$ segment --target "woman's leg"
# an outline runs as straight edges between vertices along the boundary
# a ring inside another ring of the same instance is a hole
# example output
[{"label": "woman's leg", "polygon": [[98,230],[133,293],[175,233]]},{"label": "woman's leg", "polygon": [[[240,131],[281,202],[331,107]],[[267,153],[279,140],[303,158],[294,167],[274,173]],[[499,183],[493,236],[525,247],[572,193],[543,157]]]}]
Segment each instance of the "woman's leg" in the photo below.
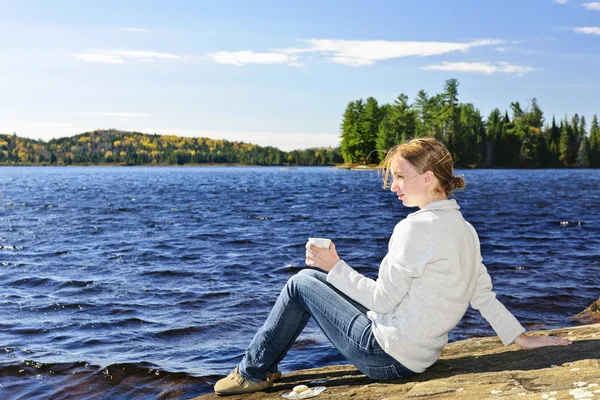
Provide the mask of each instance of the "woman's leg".
[{"label": "woman's leg", "polygon": [[395,379],[412,373],[384,352],[378,345],[371,332],[371,322],[366,316],[366,309],[350,299],[326,282],[324,273],[312,270],[304,270],[289,279],[282,291],[264,325],[258,331],[247,350],[239,368],[239,374],[250,381],[264,381],[267,371],[281,360],[285,355],[312,316],[328,338],[340,352],[362,372],[375,379]]}]

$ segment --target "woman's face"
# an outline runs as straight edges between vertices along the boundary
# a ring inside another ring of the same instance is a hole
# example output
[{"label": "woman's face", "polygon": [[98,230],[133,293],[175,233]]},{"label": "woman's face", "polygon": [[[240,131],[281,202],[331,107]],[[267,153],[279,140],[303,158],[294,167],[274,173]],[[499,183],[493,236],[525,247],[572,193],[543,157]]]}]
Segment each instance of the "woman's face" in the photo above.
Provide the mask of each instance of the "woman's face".
[{"label": "woman's face", "polygon": [[404,206],[409,207],[418,207],[423,208],[427,203],[428,193],[426,189],[426,185],[424,179],[425,174],[419,174],[411,164],[403,158],[399,157],[393,161],[391,170],[393,178],[393,182],[391,186],[391,191],[396,192],[398,199],[402,201]]}]

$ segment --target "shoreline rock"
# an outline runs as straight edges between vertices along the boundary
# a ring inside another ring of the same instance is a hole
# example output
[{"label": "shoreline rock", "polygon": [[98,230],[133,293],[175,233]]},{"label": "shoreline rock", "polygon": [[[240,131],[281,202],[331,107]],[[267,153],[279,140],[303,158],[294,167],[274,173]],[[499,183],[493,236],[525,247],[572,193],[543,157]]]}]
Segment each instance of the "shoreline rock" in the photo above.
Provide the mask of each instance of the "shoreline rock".
[{"label": "shoreline rock", "polygon": [[580,398],[584,396],[600,398],[600,324],[589,325],[528,333],[532,335],[544,334],[570,338],[574,343],[569,346],[555,346],[529,350],[521,350],[515,345],[505,347],[497,337],[473,338],[451,343],[444,348],[440,360],[423,373],[401,380],[384,382],[370,380],[351,365],[340,365],[296,371],[285,375],[266,391],[242,395],[222,397],[212,394],[195,397],[194,400],[235,399],[253,400],[264,399],[281,399],[282,394],[290,392],[295,385],[305,384],[310,387],[326,386],[327,390],[316,397],[320,399],[400,400],[405,399],[501,399]]},{"label": "shoreline rock", "polygon": [[593,303],[583,311],[570,318],[578,321],[582,323],[596,323],[600,322],[600,299]]}]

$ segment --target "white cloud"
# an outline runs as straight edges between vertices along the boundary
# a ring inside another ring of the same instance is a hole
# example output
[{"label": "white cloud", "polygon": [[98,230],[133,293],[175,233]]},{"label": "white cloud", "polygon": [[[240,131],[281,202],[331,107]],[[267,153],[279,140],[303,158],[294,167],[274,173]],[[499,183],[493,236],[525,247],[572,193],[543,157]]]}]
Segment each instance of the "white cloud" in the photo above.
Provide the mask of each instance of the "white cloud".
[{"label": "white cloud", "polygon": [[333,57],[329,59],[334,62],[339,64],[343,64],[353,66],[358,66],[371,65],[375,63],[375,61],[356,58],[346,57]]},{"label": "white cloud", "polygon": [[151,62],[157,59],[184,60],[188,58],[170,53],[162,53],[151,51],[127,50],[99,50],[85,53],[74,53],[73,56],[83,61],[96,62],[119,64],[123,64],[126,59],[133,59],[137,61],[142,61]]},{"label": "white cloud", "polygon": [[565,4],[569,1],[567,0],[554,0],[555,3],[561,4]]},{"label": "white cloud", "polygon": [[250,64],[287,64],[291,66],[298,66],[297,57],[293,55],[285,54],[281,52],[276,52],[256,53],[252,51],[238,51],[236,52],[220,51],[207,54],[208,57],[215,62],[223,64],[229,64],[239,66]]},{"label": "white cloud", "polygon": [[589,3],[584,3],[583,5],[586,9],[596,11],[600,11],[600,2],[591,2]]},{"label": "white cloud", "polygon": [[131,27],[129,28],[122,28],[117,30],[119,31],[123,31],[137,33],[146,33],[151,32],[151,30],[142,28],[137,28]]},{"label": "white cloud", "polygon": [[114,54],[128,58],[132,58],[149,59],[155,58],[184,60],[186,58],[184,57],[173,54],[167,53],[162,53],[150,51],[121,50],[113,52]]},{"label": "white cloud", "polygon": [[507,53],[517,53],[536,54],[541,54],[541,52],[528,49],[521,48],[512,46],[507,46],[503,47],[496,47],[495,50],[500,52]]},{"label": "white cloud", "polygon": [[150,114],[142,113],[119,112],[77,112],[74,114],[81,115],[93,116],[112,117],[137,118],[142,117],[150,117],[151,115]]},{"label": "white cloud", "polygon": [[600,35],[600,27],[577,27],[573,28],[573,31],[577,33],[587,34],[591,34]]},{"label": "white cloud", "polygon": [[526,73],[534,71],[534,68],[527,66],[522,66],[512,65],[506,62],[499,62],[494,65],[494,64],[487,62],[442,62],[442,65],[432,65],[420,67],[421,69],[428,70],[454,71],[472,73],[482,73],[487,75],[491,75],[495,73],[501,73],[514,74],[521,76]]},{"label": "white cloud", "polygon": [[236,65],[242,65],[254,63],[267,64],[291,64],[296,63],[299,54],[308,53],[318,53],[335,63],[353,66],[371,65],[378,61],[387,60],[404,57],[421,57],[439,55],[458,51],[465,52],[474,47],[486,46],[507,43],[503,40],[495,39],[487,39],[468,42],[422,42],[416,41],[352,40],[318,39],[300,40],[308,46],[280,49],[273,49],[269,52],[263,53],[256,53],[252,51],[240,51],[236,52],[222,51],[211,53],[206,55],[215,62]]},{"label": "white cloud", "polygon": [[342,64],[356,66],[368,65],[380,61],[404,57],[421,57],[439,55],[458,51],[465,52],[473,47],[485,46],[504,43],[504,41],[496,39],[488,40],[479,40],[465,43],[453,42],[430,42],[408,41],[386,41],[382,40],[368,41],[317,39],[304,40],[309,49],[288,49],[288,51],[303,51],[317,52],[328,56],[331,61]]},{"label": "white cloud", "polygon": [[74,53],[73,56],[79,59],[84,61],[95,62],[108,63],[117,64],[121,64],[125,61],[117,55],[111,54],[104,54],[82,53]]}]

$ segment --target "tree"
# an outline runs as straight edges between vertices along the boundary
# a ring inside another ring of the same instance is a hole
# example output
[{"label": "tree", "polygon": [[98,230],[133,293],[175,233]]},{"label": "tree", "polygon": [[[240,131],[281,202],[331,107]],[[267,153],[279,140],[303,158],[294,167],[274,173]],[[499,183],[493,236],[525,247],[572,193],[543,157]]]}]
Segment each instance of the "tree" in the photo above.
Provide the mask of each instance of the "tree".
[{"label": "tree", "polygon": [[356,163],[358,159],[359,135],[359,122],[364,108],[364,104],[361,99],[359,100],[350,102],[346,108],[343,118],[341,129],[342,133],[341,138],[341,151],[345,162],[352,163]]},{"label": "tree", "polygon": [[396,99],[392,105],[385,108],[386,113],[380,127],[377,140],[377,150],[382,157],[389,149],[399,143],[407,141],[411,139],[415,136],[416,122],[415,112],[408,102],[408,97],[404,94],[400,94]]},{"label": "tree", "polygon": [[597,117],[598,116],[594,115],[590,129],[590,139],[589,137],[590,149],[588,155],[589,163],[590,167],[596,168],[600,166],[600,129]]},{"label": "tree", "polygon": [[382,118],[381,112],[377,100],[372,97],[368,97],[365,106],[360,116],[360,120],[358,126],[358,159],[367,163],[377,163],[379,160],[376,150],[376,144],[379,128]]},{"label": "tree", "polygon": [[552,124],[550,128],[546,129],[546,145],[548,149],[549,166],[559,166],[560,164],[559,155],[560,157],[560,150],[559,152],[561,131],[557,125],[556,126],[555,117],[553,116],[552,120]]},{"label": "tree", "polygon": [[487,119],[486,125],[487,135],[486,155],[485,160],[484,167],[489,168],[493,166],[495,162],[495,158],[496,142],[501,138],[502,134],[502,125],[500,109],[496,108],[490,114]]},{"label": "tree", "polygon": [[433,108],[433,102],[424,90],[420,90],[417,94],[415,101],[412,106],[415,113],[415,136],[420,137],[434,134],[433,120],[434,116],[432,112]]},{"label": "tree", "polygon": [[458,98],[458,90],[459,82],[455,78],[446,80],[443,93],[441,94],[442,106],[438,114],[438,118],[442,127],[442,140],[446,145],[450,153],[454,155],[454,146],[455,136],[458,128],[460,113]]},{"label": "tree", "polygon": [[559,158],[563,165],[568,166],[572,165],[574,161],[572,147],[573,137],[572,128],[565,115],[565,120],[561,124],[561,128],[559,148]]}]

